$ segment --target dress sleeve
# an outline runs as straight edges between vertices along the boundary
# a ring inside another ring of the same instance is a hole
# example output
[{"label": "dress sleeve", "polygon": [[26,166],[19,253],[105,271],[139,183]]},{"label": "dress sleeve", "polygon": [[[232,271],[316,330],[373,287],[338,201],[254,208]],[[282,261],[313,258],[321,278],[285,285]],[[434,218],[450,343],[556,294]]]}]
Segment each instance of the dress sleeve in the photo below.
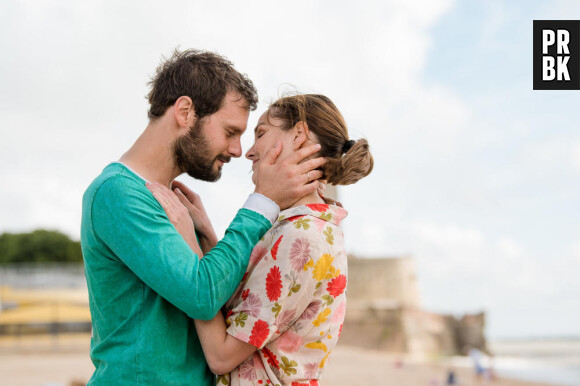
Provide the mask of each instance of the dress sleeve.
[{"label": "dress sleeve", "polygon": [[[318,231],[312,228],[308,230],[297,228],[290,222],[283,226],[267,233],[264,239],[269,242],[256,247],[252,254],[259,260],[247,274],[246,280],[241,289],[241,293],[226,316],[228,327],[227,332],[234,337],[255,346],[259,349],[275,339],[297,320],[308,307],[325,278],[332,261],[328,245]],[[262,247],[262,252],[256,251]],[[320,268],[316,272],[315,267]]]},{"label": "dress sleeve", "polygon": [[96,193],[91,206],[92,223],[96,236],[108,248],[137,276],[148,286],[168,301],[192,318],[208,320],[214,317],[236,288],[246,268],[251,250],[270,227],[270,222],[262,216],[245,208],[240,210],[227,229],[224,237],[201,261],[192,251],[170,222],[161,207],[145,187],[137,186],[128,190],[126,181],[120,181],[121,176],[105,181]]}]

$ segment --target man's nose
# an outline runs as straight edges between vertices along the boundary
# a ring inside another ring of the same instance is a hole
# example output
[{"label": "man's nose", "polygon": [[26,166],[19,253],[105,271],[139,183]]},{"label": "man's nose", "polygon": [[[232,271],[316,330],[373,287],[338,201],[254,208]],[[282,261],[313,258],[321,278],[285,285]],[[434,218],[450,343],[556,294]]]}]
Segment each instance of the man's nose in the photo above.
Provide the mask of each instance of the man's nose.
[{"label": "man's nose", "polygon": [[241,144],[240,139],[235,139],[237,140],[233,140],[230,144],[229,151],[232,156],[237,158],[241,156],[242,152]]}]

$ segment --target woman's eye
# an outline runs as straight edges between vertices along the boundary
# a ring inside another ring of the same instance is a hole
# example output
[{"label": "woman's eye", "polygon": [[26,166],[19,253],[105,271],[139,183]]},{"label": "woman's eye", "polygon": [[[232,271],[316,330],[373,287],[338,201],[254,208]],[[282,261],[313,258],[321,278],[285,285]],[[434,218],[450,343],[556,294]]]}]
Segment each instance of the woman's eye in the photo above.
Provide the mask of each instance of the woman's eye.
[{"label": "woman's eye", "polygon": [[259,131],[257,135],[257,138],[259,138],[264,135],[264,132],[263,131]]}]

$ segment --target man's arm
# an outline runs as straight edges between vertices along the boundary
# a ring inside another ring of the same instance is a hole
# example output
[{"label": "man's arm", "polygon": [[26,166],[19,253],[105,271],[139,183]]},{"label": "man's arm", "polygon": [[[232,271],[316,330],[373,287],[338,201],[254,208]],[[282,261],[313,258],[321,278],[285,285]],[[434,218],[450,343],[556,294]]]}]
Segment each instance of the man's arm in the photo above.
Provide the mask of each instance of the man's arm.
[{"label": "man's arm", "polygon": [[201,260],[197,257],[171,224],[153,196],[142,186],[135,182],[129,188],[121,176],[116,176],[104,182],[95,195],[92,205],[93,228],[100,239],[136,275],[147,285],[160,295],[192,318],[206,320],[213,318],[235,290],[245,271],[252,248],[272,225],[268,220],[255,212],[245,209],[240,210],[229,226],[223,239]]}]

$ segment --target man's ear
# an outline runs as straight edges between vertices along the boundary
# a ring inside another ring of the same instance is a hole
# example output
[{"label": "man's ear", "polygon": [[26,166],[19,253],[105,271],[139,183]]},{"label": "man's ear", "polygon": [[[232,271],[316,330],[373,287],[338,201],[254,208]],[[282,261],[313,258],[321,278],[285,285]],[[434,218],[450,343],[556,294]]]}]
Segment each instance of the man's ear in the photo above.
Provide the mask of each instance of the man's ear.
[{"label": "man's ear", "polygon": [[300,121],[295,125],[294,130],[293,146],[294,150],[296,150],[300,148],[302,144],[306,142],[309,138],[309,130],[307,125],[306,122]]},{"label": "man's ear", "polygon": [[194,125],[196,119],[195,109],[192,101],[190,97],[186,96],[180,96],[176,101],[174,105],[174,117],[179,127],[188,129]]}]

